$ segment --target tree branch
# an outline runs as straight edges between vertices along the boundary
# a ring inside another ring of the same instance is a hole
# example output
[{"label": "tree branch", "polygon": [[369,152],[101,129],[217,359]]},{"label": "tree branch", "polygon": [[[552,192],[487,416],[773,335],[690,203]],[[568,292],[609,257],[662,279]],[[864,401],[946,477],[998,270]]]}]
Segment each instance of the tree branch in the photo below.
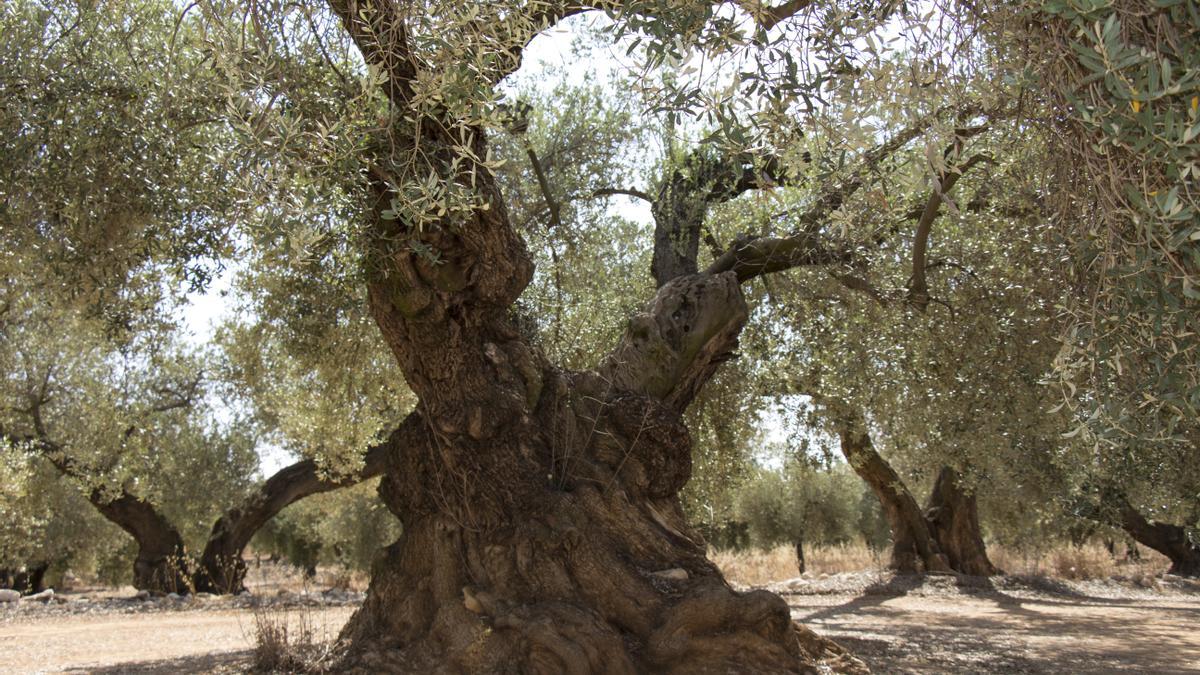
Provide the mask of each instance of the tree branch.
[{"label": "tree branch", "polygon": [[842,263],[847,264],[853,260],[853,252],[847,249],[831,249],[824,246],[816,235],[806,232],[799,232],[787,237],[740,237],[704,271],[709,274],[718,274],[733,270],[741,283],[761,275],[785,270],[800,266]]},{"label": "tree branch", "polygon": [[623,195],[653,203],[653,197],[647,193],[633,188],[600,188],[592,192],[590,198],[599,198],[608,196]]},{"label": "tree branch", "polygon": [[383,87],[389,99],[395,104],[402,105],[413,95],[412,83],[418,72],[411,56],[406,26],[396,4],[390,0],[328,0],[328,5],[337,16],[368,64],[380,68],[386,76]]},{"label": "tree branch", "polygon": [[552,195],[549,183],[542,165],[532,145],[526,141],[524,144],[526,153],[530,161],[545,202],[549,211],[550,219],[550,227],[557,227],[561,229],[560,206],[556,199]]},{"label": "tree branch", "polygon": [[387,466],[388,456],[402,448],[414,446],[417,442],[411,435],[420,431],[421,417],[414,411],[384,441],[369,448],[365,453],[363,469],[354,474],[333,479],[321,476],[317,463],[308,458],[281,469],[269,478],[241,503],[225,512],[214,525],[202,555],[196,581],[200,587],[219,593],[237,592],[241,584],[241,555],[253,536],[272,518],[289,505],[309,496],[351,486],[383,474]]},{"label": "tree branch", "polygon": [[980,162],[991,161],[991,157],[985,154],[977,154],[947,174],[943,174],[933,189],[919,220],[914,240],[912,259],[912,269],[908,297],[911,302],[922,311],[926,309],[930,301],[928,290],[926,272],[927,268],[926,257],[931,229],[946,196],[965,172]]},{"label": "tree branch", "polygon": [[753,17],[756,23],[764,30],[769,30],[807,8],[813,4],[813,0],[790,0],[780,5],[772,7],[767,6],[760,0],[743,0],[737,4]]}]

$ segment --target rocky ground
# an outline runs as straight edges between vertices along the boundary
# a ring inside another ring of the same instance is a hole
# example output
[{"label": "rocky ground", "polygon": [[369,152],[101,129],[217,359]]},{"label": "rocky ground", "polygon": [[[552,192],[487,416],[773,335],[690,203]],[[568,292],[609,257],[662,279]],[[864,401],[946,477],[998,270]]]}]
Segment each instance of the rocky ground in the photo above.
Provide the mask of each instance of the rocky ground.
[{"label": "rocky ground", "polygon": [[[1066,582],[1035,577],[968,578],[951,576],[905,577],[867,571],[799,578],[767,586],[789,600],[795,618],[843,643],[879,673],[966,672],[1037,673],[1135,671],[1165,673],[1200,672],[1200,583],[1173,577]],[[131,673],[240,672],[250,667],[257,628],[264,621],[293,626],[302,624],[319,640],[332,640],[364,596],[350,591],[284,591],[230,597],[138,597],[131,592],[78,592],[0,605],[0,673],[74,672]]]}]

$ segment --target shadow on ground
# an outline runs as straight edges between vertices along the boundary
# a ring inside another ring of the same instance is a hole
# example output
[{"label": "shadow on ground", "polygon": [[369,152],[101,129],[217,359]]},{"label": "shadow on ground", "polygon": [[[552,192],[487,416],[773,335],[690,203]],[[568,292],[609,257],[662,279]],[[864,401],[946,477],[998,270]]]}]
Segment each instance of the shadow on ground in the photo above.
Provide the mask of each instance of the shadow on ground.
[{"label": "shadow on ground", "polygon": [[874,584],[847,602],[832,604],[818,596],[790,595],[794,618],[842,644],[877,672],[893,673],[960,672],[1019,673],[1114,672],[1200,673],[1200,641],[1193,627],[1200,624],[1200,604],[1187,597],[1158,601],[1092,597],[1069,588],[1039,589],[1032,595],[1026,589],[1000,588],[984,578],[897,576]]},{"label": "shadow on ground", "polygon": [[250,665],[252,658],[252,649],[214,654],[203,654],[181,658],[121,663],[101,668],[87,667],[67,669],[66,673],[97,675],[173,675],[181,673],[242,673]]}]

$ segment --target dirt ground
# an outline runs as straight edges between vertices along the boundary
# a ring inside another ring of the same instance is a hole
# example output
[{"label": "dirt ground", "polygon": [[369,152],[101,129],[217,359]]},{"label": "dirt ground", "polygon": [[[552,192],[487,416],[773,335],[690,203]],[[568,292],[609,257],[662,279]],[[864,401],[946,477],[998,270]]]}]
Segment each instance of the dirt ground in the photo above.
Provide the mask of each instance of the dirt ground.
[{"label": "dirt ground", "polygon": [[[769,586],[789,600],[794,617],[847,646],[877,673],[984,672],[1015,673],[1200,672],[1200,587],[1182,582],[1163,584],[1147,589],[1111,582],[1080,584],[1013,579],[986,581],[946,577],[917,578],[848,573],[820,579],[798,579]],[[303,614],[319,635],[333,637],[350,615],[359,597],[335,599],[222,599],[145,602],[124,599],[84,602],[74,601],[42,607],[0,607],[0,673],[80,672],[113,674],[128,673],[240,672],[249,665],[256,613],[295,620]]]}]

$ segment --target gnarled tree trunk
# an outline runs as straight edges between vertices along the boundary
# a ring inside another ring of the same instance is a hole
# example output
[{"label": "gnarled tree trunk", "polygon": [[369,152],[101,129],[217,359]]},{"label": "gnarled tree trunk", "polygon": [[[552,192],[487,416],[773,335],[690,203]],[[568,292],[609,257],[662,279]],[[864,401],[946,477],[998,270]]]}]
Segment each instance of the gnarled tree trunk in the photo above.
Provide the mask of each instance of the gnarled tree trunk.
[{"label": "gnarled tree trunk", "polygon": [[862,412],[843,405],[838,424],[842,453],[855,471],[871,488],[880,502],[892,533],[893,544],[889,567],[897,572],[908,574],[951,571],[950,562],[942,550],[917,502],[898,475],[874,448]]},{"label": "gnarled tree trunk", "polygon": [[341,488],[381,475],[390,445],[401,441],[402,429],[397,429],[385,443],[371,447],[366,454],[364,467],[358,474],[338,480],[326,480],[319,475],[315,462],[306,459],[280,470],[256,489],[253,494],[236,507],[229,510],[215,523],[194,575],[196,590],[221,594],[243,591],[246,567],[242,554],[252,537],[272,518],[289,505],[308,496]]},{"label": "gnarled tree trunk", "polygon": [[0,588],[16,590],[24,594],[35,593],[45,590],[44,579],[50,565],[49,561],[25,566],[19,569],[0,569]]},{"label": "gnarled tree trunk", "polygon": [[1111,504],[1118,509],[1119,524],[1135,541],[1164,555],[1172,562],[1168,573],[1183,576],[1200,577],[1200,544],[1190,540],[1185,529],[1180,526],[1146,519],[1128,500],[1124,495],[1111,493],[1106,496]]},{"label": "gnarled tree trunk", "polygon": [[1002,573],[988,559],[981,532],[975,496],[963,490],[953,469],[942,467],[926,507],[923,511],[899,476],[874,448],[862,412],[842,403],[830,403],[837,407],[839,433],[843,454],[852,467],[868,484],[879,499],[892,532],[893,544],[889,568],[907,574],[952,571],[975,576],[989,576]]},{"label": "gnarled tree trunk", "polygon": [[[859,665],[835,645],[792,623],[787,603],[773,593],[734,591],[705,556],[705,542],[686,524],[677,495],[691,473],[691,441],[680,415],[722,360],[729,357],[748,314],[739,282],[770,268],[760,257],[774,253],[779,265],[804,264],[814,251],[807,238],[733,252],[696,274],[694,235],[658,237],[659,246],[686,259],[659,256],[655,271],[661,288],[646,310],[632,318],[620,343],[592,370],[572,373],[553,366],[515,326],[509,310],[533,275],[531,261],[509,219],[493,175],[478,159],[488,157],[483,130],[414,98],[421,62],[410,54],[403,10],[391,2],[329,0],[366,61],[386,73],[382,88],[397,110],[394,129],[374,143],[369,160],[372,214],[367,242],[368,293],[373,316],[419,403],[414,439],[391,450],[379,493],[405,530],[376,567],[366,601],[342,632],[348,646],[345,665],[369,672],[667,673],[806,672],[823,663],[849,669]],[[529,19],[504,50],[490,53],[485,77],[493,83],[516,68],[524,43],[560,17],[587,9],[587,4],[551,3],[519,17],[505,17],[507,30]],[[411,205],[396,187],[431,176],[470,193],[476,201],[470,210],[436,210],[414,222],[398,204]]]},{"label": "gnarled tree trunk", "polygon": [[190,577],[188,560],[182,537],[172,524],[149,503],[126,492],[111,500],[106,500],[104,495],[98,490],[89,494],[89,499],[101,514],[131,535],[137,544],[137,551],[133,572],[133,584],[137,589],[159,592],[187,592],[190,588]]},{"label": "gnarled tree trunk", "polygon": [[926,519],[941,550],[945,554],[952,569],[961,573],[976,576],[989,576],[1002,573],[992,563],[987,555],[979,522],[977,502],[974,494],[964,491],[959,484],[957,472],[949,467],[942,467],[926,506]]},{"label": "gnarled tree trunk", "polygon": [[[355,662],[365,670],[421,671],[442,668],[464,672],[799,672],[817,661],[845,658],[842,650],[792,623],[786,602],[770,592],[734,592],[706,557],[704,541],[686,524],[676,495],[691,473],[690,438],[679,417],[684,406],[732,346],[747,314],[735,276],[688,276],[665,285],[647,313],[634,318],[622,342],[595,372],[574,373],[555,370],[498,315],[483,335],[468,338],[479,354],[439,352],[433,344],[462,347],[459,327],[424,347],[427,358],[416,382],[463,376],[475,382],[447,390],[422,409],[422,439],[393,453],[380,492],[389,508],[405,523],[405,532],[375,571],[367,601],[345,630]],[[386,332],[393,317],[373,286],[374,307]],[[430,363],[451,366],[437,373],[427,370]],[[473,362],[455,373],[454,364]]]}]

